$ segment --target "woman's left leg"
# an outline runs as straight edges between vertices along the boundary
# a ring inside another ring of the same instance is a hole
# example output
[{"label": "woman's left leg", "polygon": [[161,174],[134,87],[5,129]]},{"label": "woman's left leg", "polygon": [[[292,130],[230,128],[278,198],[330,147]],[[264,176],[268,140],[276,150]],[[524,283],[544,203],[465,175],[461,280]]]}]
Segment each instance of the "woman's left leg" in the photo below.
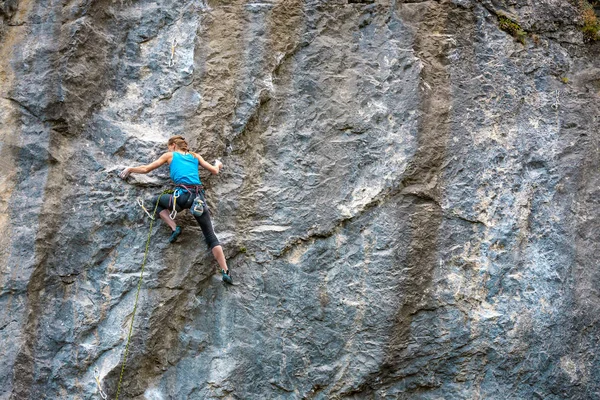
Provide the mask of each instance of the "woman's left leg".
[{"label": "woman's left leg", "polygon": [[220,267],[220,269],[224,270],[227,274],[228,270],[228,269],[225,256],[221,244],[216,246],[212,248],[212,253],[218,263]]},{"label": "woman's left leg", "polygon": [[228,283],[232,283],[223,249],[214,232],[208,208],[205,205],[204,211],[200,217],[194,216],[201,228],[206,242],[212,253],[218,263],[223,275],[223,280]]}]

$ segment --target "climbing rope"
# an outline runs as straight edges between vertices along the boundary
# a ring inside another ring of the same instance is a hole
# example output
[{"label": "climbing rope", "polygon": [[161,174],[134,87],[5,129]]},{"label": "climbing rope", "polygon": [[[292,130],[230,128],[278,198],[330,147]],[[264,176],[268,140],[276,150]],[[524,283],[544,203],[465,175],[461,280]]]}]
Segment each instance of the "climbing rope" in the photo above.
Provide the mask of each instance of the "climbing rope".
[{"label": "climbing rope", "polygon": [[[152,217],[147,238],[144,256],[142,264],[140,277],[138,283],[137,289],[132,316],[131,323],[126,344],[118,385],[117,387],[116,400],[118,400],[120,392],[121,385],[126,363],[134,322],[135,315],[137,308],[139,296],[140,291],[148,252],[151,235],[152,230],[155,219]],[[153,215],[155,215],[161,196],[170,192],[170,190],[165,190],[158,196],[154,210]]]}]

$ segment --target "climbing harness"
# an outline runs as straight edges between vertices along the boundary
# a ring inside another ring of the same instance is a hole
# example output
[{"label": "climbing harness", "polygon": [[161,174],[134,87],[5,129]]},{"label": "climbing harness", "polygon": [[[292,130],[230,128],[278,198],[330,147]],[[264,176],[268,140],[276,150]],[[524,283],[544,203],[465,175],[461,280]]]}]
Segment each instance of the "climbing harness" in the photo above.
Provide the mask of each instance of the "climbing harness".
[{"label": "climbing harness", "polygon": [[94,371],[94,377],[96,381],[98,389],[100,395],[103,400],[107,400],[107,398],[108,398],[106,394],[102,389],[102,388],[99,377],[99,372],[97,366]]},{"label": "climbing harness", "polygon": [[[124,375],[125,367],[131,339],[134,322],[135,315],[137,308],[145,266],[147,258],[151,236],[154,220],[152,218],[150,225],[145,248],[145,251],[142,264],[140,277],[138,283],[134,306],[132,314],[131,323],[127,339],[120,375],[115,399],[118,400],[123,376]],[[156,212],[161,196],[171,192],[170,190],[165,190],[158,196],[153,213],[152,212],[153,216]],[[107,399],[104,396],[103,399]]]},{"label": "climbing harness", "polygon": [[[198,217],[202,215],[204,207],[204,201],[199,196],[200,191],[204,189],[202,185],[193,186],[179,185],[175,190],[166,190],[161,194],[172,194],[172,209],[169,215],[170,219],[174,220],[177,215],[177,199],[182,196],[183,191],[193,194],[191,189],[195,189],[196,196],[192,200],[191,196],[186,204],[181,206],[181,208],[187,208],[191,207],[192,214]],[[146,208],[142,199],[138,197],[136,199],[137,203],[151,220],[155,220],[155,213],[152,213]]]},{"label": "climbing harness", "polygon": [[184,191],[188,192],[192,197],[195,194],[191,191],[194,190],[196,195],[193,198],[189,197],[185,204],[181,208],[190,208],[190,211],[194,216],[199,217],[203,214],[204,210],[204,202],[200,194],[203,189],[203,185],[193,185],[187,186],[182,184],[178,184],[176,188],[173,195],[174,200],[173,203],[173,210],[170,215],[171,219],[174,219],[177,214],[176,208],[175,207],[176,199],[181,196],[182,192]]}]

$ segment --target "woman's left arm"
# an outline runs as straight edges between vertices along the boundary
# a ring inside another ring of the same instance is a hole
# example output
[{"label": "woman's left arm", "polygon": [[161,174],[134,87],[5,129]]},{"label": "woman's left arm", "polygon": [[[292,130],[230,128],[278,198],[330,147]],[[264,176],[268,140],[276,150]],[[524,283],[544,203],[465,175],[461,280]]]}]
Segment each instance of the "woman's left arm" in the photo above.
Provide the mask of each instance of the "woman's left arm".
[{"label": "woman's left arm", "polygon": [[214,166],[209,163],[202,158],[201,156],[196,153],[191,153],[195,156],[194,157],[198,159],[200,165],[204,168],[211,172],[213,174],[218,174],[223,167],[223,164],[218,160],[215,161],[215,165]]}]

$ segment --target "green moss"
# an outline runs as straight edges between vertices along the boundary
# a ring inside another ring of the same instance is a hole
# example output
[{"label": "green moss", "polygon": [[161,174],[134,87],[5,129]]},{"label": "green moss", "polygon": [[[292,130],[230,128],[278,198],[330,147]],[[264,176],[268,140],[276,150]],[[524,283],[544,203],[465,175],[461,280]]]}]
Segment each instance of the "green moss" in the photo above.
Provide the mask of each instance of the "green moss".
[{"label": "green moss", "polygon": [[521,27],[518,23],[512,20],[504,15],[500,14],[498,15],[499,23],[499,28],[504,31],[508,33],[525,46],[525,38],[527,34]]},{"label": "green moss", "polygon": [[239,250],[241,253],[246,253],[247,251],[246,247],[240,247]]},{"label": "green moss", "polygon": [[569,83],[569,79],[566,77],[561,77],[560,79],[562,83],[567,84]]},{"label": "green moss", "polygon": [[600,39],[599,31],[600,33],[600,22],[599,22],[592,5],[586,1],[582,1],[581,10],[582,8],[582,13],[583,25],[582,30],[585,41],[593,41]]}]

